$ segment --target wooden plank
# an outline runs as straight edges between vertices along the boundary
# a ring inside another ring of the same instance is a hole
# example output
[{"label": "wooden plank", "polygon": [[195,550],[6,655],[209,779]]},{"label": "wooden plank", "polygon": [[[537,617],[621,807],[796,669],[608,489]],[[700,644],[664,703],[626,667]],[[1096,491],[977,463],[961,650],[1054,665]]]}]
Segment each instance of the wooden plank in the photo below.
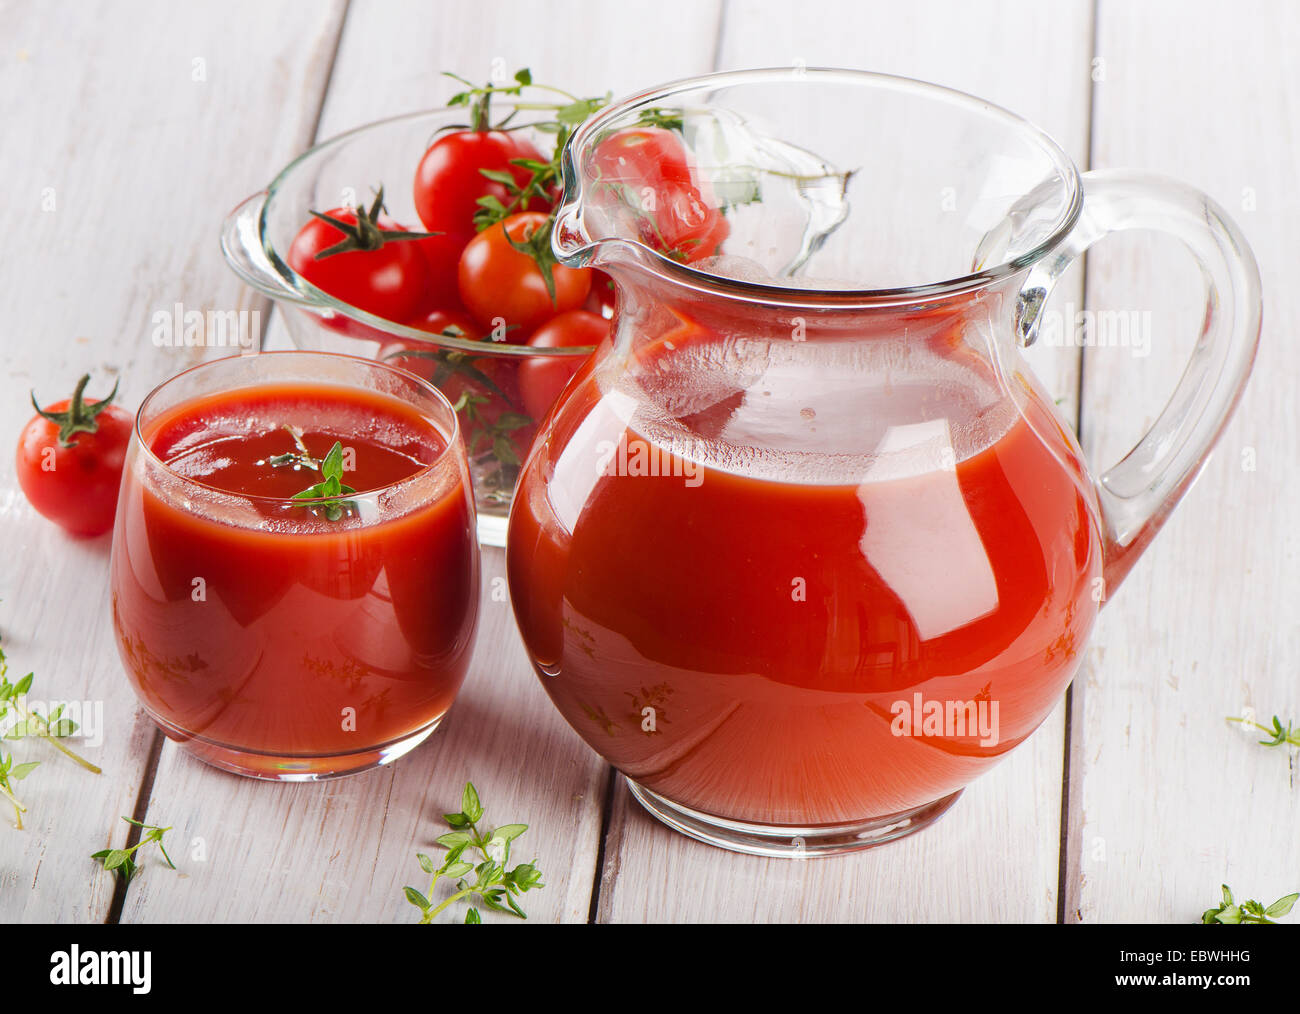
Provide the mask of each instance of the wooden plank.
[{"label": "wooden plank", "polygon": [[[187,864],[189,880],[159,875],[131,890],[123,916],[125,920],[404,920],[416,914],[402,896],[401,886],[428,887],[413,857],[417,849],[435,854],[441,814],[455,808],[463,781],[472,778],[487,803],[489,819],[530,823],[523,845],[538,854],[548,887],[525,906],[535,921],[586,921],[599,846],[605,767],[566,726],[548,701],[526,659],[507,603],[489,594],[503,572],[501,551],[485,550],[485,598],[475,658],[465,688],[445,723],[427,744],[390,768],[320,786],[276,787],[245,782],[202,767],[169,744],[163,753],[150,812],[209,843],[207,862]],[[535,4],[494,2],[472,8],[353,0],[317,134],[320,139],[375,119],[441,104],[456,88],[438,72],[449,68],[474,79],[485,78],[496,63],[509,73],[530,65],[536,78],[580,92],[625,91],[656,80],[706,70],[712,57],[717,6],[691,3],[555,4],[540,18]],[[636,37],[636,47],[594,45],[592,40]]]},{"label": "wooden plank", "polygon": [[[10,247],[0,285],[8,320],[0,348],[0,432],[13,438],[31,411],[23,405],[32,386],[47,401],[67,394],[81,372],[95,370],[94,394],[122,375],[121,403],[134,406],[153,385],[203,356],[231,351],[156,347],[149,340],[155,311],[255,308],[222,263],[216,240],[220,217],[306,139],[312,127],[341,20],[342,4],[316,5],[310,10],[238,0],[219,6],[159,2],[128,4],[5,4],[0,71],[0,158],[9,198],[0,208],[0,231],[23,240]],[[0,920],[102,921],[109,911],[114,879],[89,861],[91,851],[125,843],[127,828],[118,815],[132,813],[155,733],[138,709],[120,667],[110,629],[107,580],[109,537],[74,541],[34,514],[16,486],[11,456],[0,456],[0,541],[6,562],[0,581],[0,627],[16,674],[35,669],[40,695],[87,702],[102,710],[102,744],[84,751],[105,769],[101,777],[85,773],[38,744],[17,743],[14,753],[44,762],[21,787],[30,811],[25,833],[0,827]]]},{"label": "wooden plank", "polygon": [[[910,838],[853,857],[795,862],[742,857],[713,849],[667,831],[640,810],[618,779],[599,902],[601,921],[836,921],[991,920],[1050,921],[1056,917],[1063,757],[1063,707],[1058,707],[1029,742],[976,784],[936,826]],[[1090,7],[1086,2],[1045,6],[1024,2],[973,5],[956,2],[925,5],[926,17],[898,4],[860,2],[789,4],[749,0],[728,5],[720,56],[721,68],[802,64],[857,67],[917,77],[960,88],[1014,109],[1055,134],[1078,161],[1086,157]],[[1059,351],[1034,357],[1049,389],[1072,407],[1078,356]],[[1077,272],[1058,289],[1054,308],[1079,297]]]},{"label": "wooden plank", "polygon": [[630,795],[621,777],[616,784],[597,916],[600,922],[1004,922],[1049,921],[1055,918],[1062,760],[1063,704],[1057,708],[1031,740],[990,773],[977,781],[937,823],[913,836],[852,856],[802,860],[766,859],[729,853],[678,835],[646,814]]},{"label": "wooden plank", "polygon": [[[476,82],[497,75],[507,82],[518,68],[530,67],[534,80],[585,95],[612,91],[616,97],[664,81],[701,72],[712,59],[720,13],[718,0],[623,0],[618,4],[592,3],[587,0],[551,0],[542,12],[531,0],[492,0],[476,5],[437,4],[383,0],[354,0],[322,117],[321,138],[384,116],[439,106],[463,87],[440,74],[450,70]],[[382,79],[376,81],[375,66],[383,67]]]},{"label": "wooden plank", "polygon": [[[1074,733],[1077,805],[1072,807],[1072,862],[1067,879],[1067,914],[1080,921],[1194,920],[1217,900],[1220,882],[1267,903],[1296,889],[1296,841],[1300,829],[1293,756],[1254,745],[1223,721],[1248,706],[1265,716],[1300,714],[1295,603],[1300,596],[1294,504],[1300,496],[1294,379],[1300,372],[1300,348],[1293,339],[1300,316],[1291,275],[1299,216],[1294,183],[1298,173],[1291,42],[1300,30],[1300,13],[1290,4],[1265,4],[1230,9],[1210,2],[1125,4],[1102,0],[1097,50],[1106,74],[1096,86],[1094,160],[1099,167],[1135,167],[1168,173],[1206,190],[1241,224],[1260,261],[1267,307],[1260,356],[1243,403],[1201,478],[1102,614],[1099,639],[1085,662],[1086,686]],[[1108,466],[1151,423],[1182,369],[1195,338],[1202,290],[1189,258],[1173,241],[1121,236],[1095,247],[1089,261],[1089,306],[1152,312],[1152,353],[1141,360],[1116,349],[1086,352],[1084,440],[1095,461]]]}]

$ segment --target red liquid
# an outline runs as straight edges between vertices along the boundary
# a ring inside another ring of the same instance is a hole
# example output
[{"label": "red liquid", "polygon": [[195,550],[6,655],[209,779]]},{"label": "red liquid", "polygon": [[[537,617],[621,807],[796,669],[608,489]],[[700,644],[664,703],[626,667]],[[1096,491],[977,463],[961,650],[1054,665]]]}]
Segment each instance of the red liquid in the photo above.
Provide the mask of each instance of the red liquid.
[{"label": "red liquid", "polygon": [[[888,342],[827,344],[822,361],[791,344],[708,340],[656,345],[613,381],[589,369],[524,470],[511,521],[507,559],[517,619],[542,683],[570,724],[620,771],[674,802],[715,816],[777,826],[845,823],[894,814],[937,800],[967,783],[1031,732],[1050,712],[1073,673],[1098,607],[1090,593],[1101,566],[1095,507],[1077,448],[1033,390],[1024,396],[1032,430],[988,376],[952,352]],[[897,703],[915,704],[916,692],[926,701],[997,704],[996,734],[896,735]]]},{"label": "red liquid", "polygon": [[267,772],[294,767],[291,759],[359,754],[396,743],[437,721],[449,707],[466,673],[477,616],[478,561],[464,476],[451,458],[424,472],[446,450],[445,436],[412,406],[379,393],[319,385],[267,385],[188,401],[154,421],[143,435],[154,453],[177,473],[216,490],[259,497],[287,498],[319,481],[319,473],[290,466],[271,468],[266,459],[296,449],[283,424],[300,427],[306,448],[319,460],[337,440],[353,453],[342,480],[355,488],[361,516],[332,521],[313,511],[277,500],[229,500],[162,477],[156,484],[130,474],[123,488],[112,566],[114,621],[123,662],[137,693],[166,731],[201,754],[224,749],[266,755]]}]

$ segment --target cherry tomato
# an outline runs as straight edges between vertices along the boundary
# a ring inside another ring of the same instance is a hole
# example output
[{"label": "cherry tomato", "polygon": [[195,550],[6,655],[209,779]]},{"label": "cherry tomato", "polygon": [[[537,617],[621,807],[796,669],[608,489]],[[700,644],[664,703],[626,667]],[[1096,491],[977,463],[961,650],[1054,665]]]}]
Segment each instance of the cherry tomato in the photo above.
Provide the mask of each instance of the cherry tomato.
[{"label": "cherry tomato", "polygon": [[427,264],[427,284],[416,315],[422,315],[453,307],[459,307],[458,268],[461,253],[468,238],[443,234],[415,241]]},{"label": "cherry tomato", "polygon": [[[534,357],[525,360],[519,367],[519,390],[524,409],[537,422],[543,419],[566,385],[586,361],[583,357]],[[583,310],[573,310],[556,316],[537,330],[528,343],[530,347],[543,348],[597,346],[609,335],[610,321],[602,316]]]},{"label": "cherry tomato", "polygon": [[714,255],[730,232],[729,222],[721,212],[709,206],[709,201],[696,190],[669,192],[667,202],[661,201],[655,229],[642,236],[648,243],[661,242],[665,252],[687,263],[695,262]]},{"label": "cherry tomato", "polygon": [[76,535],[93,536],[108,532],[113,524],[125,455],[133,427],[133,416],[111,403],[117,388],[103,401],[82,398],[89,375],[81,377],[73,397],[41,409],[24,427],[17,445],[16,467],[19,483],[27,499],[38,513]]},{"label": "cherry tomato", "polygon": [[[426,151],[417,169],[414,184],[414,201],[417,213],[427,230],[443,232],[467,242],[475,233],[474,216],[482,207],[477,203],[480,197],[493,196],[507,205],[511,199],[505,184],[485,177],[480,170],[510,173],[518,187],[525,187],[532,175],[529,170],[510,163],[515,159],[545,160],[536,147],[517,133],[493,130],[462,130],[440,136]],[[549,202],[534,197],[526,210],[548,211]]]},{"label": "cherry tomato", "polygon": [[319,254],[349,238],[349,234],[315,217],[301,229],[290,247],[289,262],[294,271],[318,288],[343,302],[388,320],[403,321],[413,316],[427,299],[429,280],[428,260],[417,245],[421,240],[383,240],[383,233],[403,230],[381,214],[359,216],[354,209],[338,208],[327,212],[328,216],[344,224],[361,237],[362,248],[352,249],[318,258]]},{"label": "cherry tomato", "polygon": [[677,133],[660,128],[649,127],[618,131],[600,142],[592,155],[594,181],[613,198],[633,209],[641,242],[675,259],[690,263],[714,255],[729,232],[729,225],[714,198],[707,180],[699,178]]},{"label": "cherry tomato", "polygon": [[459,338],[465,338],[471,340],[483,340],[484,334],[478,323],[465,311],[458,309],[443,309],[434,310],[408,323],[409,326],[437,335],[448,332]]},{"label": "cherry tomato", "polygon": [[546,246],[548,240],[542,230],[548,221],[546,214],[527,212],[514,215],[478,234],[464,247],[459,266],[459,290],[462,302],[480,324],[491,329],[501,320],[510,328],[507,340],[517,343],[551,316],[580,307],[587,297],[591,283],[591,269],[574,269],[553,263],[551,268],[556,298],[552,300],[542,272],[533,256],[511,244]]},{"label": "cherry tomato", "polygon": [[[383,343],[378,358],[391,363],[432,382],[439,364],[449,350],[436,344],[436,340],[426,343],[413,340],[391,339]],[[406,326],[426,331],[436,336],[448,332],[469,340],[482,340],[483,334],[477,323],[462,309],[437,309],[406,322]]]},{"label": "cherry tomato", "polygon": [[688,187],[693,185],[692,173],[683,144],[676,133],[662,128],[646,127],[620,130],[601,141],[593,153],[593,164],[598,169],[600,180],[646,184],[658,188],[669,186]]}]

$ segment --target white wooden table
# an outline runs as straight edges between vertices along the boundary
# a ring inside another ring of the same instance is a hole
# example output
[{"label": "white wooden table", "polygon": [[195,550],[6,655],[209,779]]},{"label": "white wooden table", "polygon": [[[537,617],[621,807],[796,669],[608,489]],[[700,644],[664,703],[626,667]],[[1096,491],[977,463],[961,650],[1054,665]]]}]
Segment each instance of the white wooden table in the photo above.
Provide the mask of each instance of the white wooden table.
[{"label": "white wooden table", "polygon": [[[618,778],[563,724],[529,669],[508,606],[487,594],[503,556],[488,550],[481,630],[470,680],[446,723],[429,743],[391,767],[327,784],[279,786],[242,780],[202,766],[160,736],[137,708],[112,645],[107,592],[108,537],[77,542],[34,514],[17,488],[8,451],[0,455],[0,630],[14,676],[34,669],[44,695],[103,704],[103,743],[85,750],[105,771],[98,778],[62,761],[41,743],[12,743],[18,757],[46,762],[23,784],[28,830],[0,826],[0,921],[411,921],[402,885],[428,883],[416,865],[471,777],[494,819],[525,821],[548,884],[527,906],[536,921],[1194,921],[1224,883],[1266,902],[1299,887],[1300,798],[1286,752],[1261,748],[1224,722],[1243,708],[1300,717],[1300,566],[1297,380],[1300,376],[1300,305],[1294,280],[1299,225],[1300,10],[1287,2],[958,0],[901,5],[893,0],[636,0],[538,3],[365,0],[80,3],[0,1],[0,365],[0,444],[8,447],[29,414],[28,389],[54,400],[89,368],[99,391],[120,373],[125,404],[213,350],[155,348],[147,335],[155,310],[263,308],[223,265],[215,237],[223,215],[311,142],[376,118],[440,104],[451,91],[440,69],[484,78],[495,60],[580,92],[616,92],[717,69],[802,63],[899,72],[968,90],[1019,112],[1053,133],[1083,167],[1129,166],[1169,172],[1207,190],[1240,221],[1262,264],[1266,301],[1264,344],[1248,393],[1205,474],[1102,615],[1072,691],[1038,732],[928,831],[851,858],[786,863],[726,854],[672,833],[642,813]],[[1156,416],[1193,342],[1197,278],[1174,245],[1131,236],[1106,242],[1057,292],[1057,304],[1151,308],[1155,347],[1146,359],[1095,350],[1035,349],[1033,359],[1099,465],[1113,462]],[[149,863],[123,897],[88,854],[125,841],[129,813],[171,826],[179,874]]]}]

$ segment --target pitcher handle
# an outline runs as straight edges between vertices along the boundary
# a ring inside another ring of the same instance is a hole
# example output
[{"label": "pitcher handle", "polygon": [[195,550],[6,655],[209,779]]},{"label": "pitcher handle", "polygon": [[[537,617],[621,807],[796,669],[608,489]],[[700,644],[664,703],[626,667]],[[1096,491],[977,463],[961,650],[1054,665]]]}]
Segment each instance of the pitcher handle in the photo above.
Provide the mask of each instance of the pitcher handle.
[{"label": "pitcher handle", "polygon": [[1074,229],[1054,253],[1032,269],[1021,292],[1017,312],[1017,330],[1027,345],[1035,335],[1038,315],[1054,283],[1072,262],[1098,240],[1119,231],[1149,230],[1172,234],[1184,243],[1200,267],[1206,283],[1206,304],[1200,335],[1178,385],[1155,423],[1125,457],[1101,475],[1097,488],[1104,529],[1104,589],[1109,599],[1199,474],[1241,396],[1255,357],[1261,328],[1261,290],[1257,262],[1240,229],[1217,203],[1193,187],[1158,175],[1127,170],[1106,170],[1082,173],[1085,193],[1081,215]]}]

